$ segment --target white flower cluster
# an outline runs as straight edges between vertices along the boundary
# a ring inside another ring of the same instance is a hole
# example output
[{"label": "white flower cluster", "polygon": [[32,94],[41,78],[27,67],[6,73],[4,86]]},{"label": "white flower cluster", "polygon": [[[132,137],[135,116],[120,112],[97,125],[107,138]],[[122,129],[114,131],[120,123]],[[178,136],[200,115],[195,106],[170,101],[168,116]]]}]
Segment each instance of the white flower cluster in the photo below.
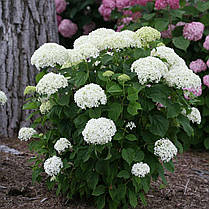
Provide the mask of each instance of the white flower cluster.
[{"label": "white flower cluster", "polygon": [[187,116],[187,118],[191,121],[193,122],[191,123],[195,123],[200,124],[201,122],[201,115],[198,109],[194,107],[191,108],[191,113],[187,115],[186,114],[186,112],[185,108],[182,112],[182,114],[186,116]]},{"label": "white flower cluster", "polygon": [[66,48],[62,46],[55,43],[44,43],[40,48],[35,51],[31,58],[31,64],[36,66],[39,71],[41,68],[50,67],[55,67],[57,64],[61,66],[67,62],[68,58],[68,53]]},{"label": "white flower cluster", "polygon": [[186,63],[185,62],[182,58],[177,55],[173,49],[165,46],[160,46],[156,48],[151,51],[151,56],[155,57],[159,57],[160,59],[164,59],[168,62],[165,62],[165,63],[169,69],[175,66],[181,66],[186,67]]},{"label": "white flower cluster", "polygon": [[7,101],[7,97],[6,94],[2,91],[0,91],[0,105],[4,105]]},{"label": "white flower cluster", "polygon": [[138,59],[132,64],[131,69],[132,72],[136,72],[138,76],[139,83],[143,85],[144,84],[148,82],[153,82],[158,83],[162,77],[164,77],[168,70],[167,66],[159,59],[154,57],[149,56],[147,57]]},{"label": "white flower cluster", "polygon": [[40,94],[49,96],[57,92],[60,88],[64,88],[68,86],[68,82],[67,77],[66,79],[63,75],[52,73],[54,72],[50,72],[42,77],[42,78],[39,82],[36,87],[36,91]]},{"label": "white flower cluster", "polygon": [[136,126],[134,122],[131,121],[127,123],[126,128],[129,128],[131,130],[134,128],[136,128]]},{"label": "white flower cluster", "polygon": [[107,98],[104,91],[99,85],[92,83],[86,85],[77,91],[76,92],[74,96],[74,99],[78,107],[82,108],[83,109],[95,107],[97,107],[101,104],[105,105],[107,102]]},{"label": "white flower cluster", "polygon": [[90,119],[87,123],[82,133],[83,136],[85,141],[90,144],[105,144],[111,141],[117,130],[116,131],[116,127],[113,121],[109,119],[101,117],[102,118],[94,119]]},{"label": "white flower cluster", "polygon": [[145,27],[142,27],[136,31],[136,35],[138,36],[141,41],[143,45],[144,46],[146,46],[150,43],[148,42],[152,42],[156,40],[160,39],[161,35],[161,33],[157,30],[153,28],[148,26],[143,26]]},{"label": "white flower cluster", "polygon": [[59,174],[61,169],[62,167],[63,169],[63,163],[60,157],[54,156],[52,157],[47,159],[44,163],[44,169],[46,173],[50,176],[55,176]]},{"label": "white flower cluster", "polygon": [[184,66],[175,66],[165,75],[165,79],[169,86],[174,87],[181,89],[188,88],[196,89],[200,89],[201,85],[201,80],[199,76],[194,73],[193,72],[193,71]]},{"label": "white flower cluster", "polygon": [[163,162],[169,162],[173,157],[177,155],[177,151],[178,151],[174,144],[167,138],[163,138],[155,142],[154,152],[154,156],[155,155],[159,157],[160,157]]},{"label": "white flower cluster", "polygon": [[45,114],[49,112],[51,110],[52,106],[51,102],[48,100],[49,101],[45,101],[41,104],[39,109],[40,109],[41,114]]},{"label": "white flower cluster", "polygon": [[32,138],[33,135],[38,133],[35,131],[37,130],[32,129],[34,128],[22,127],[19,131],[18,135],[18,139],[20,139],[22,141],[27,141]]},{"label": "white flower cluster", "polygon": [[85,46],[86,44],[90,44],[94,46],[100,51],[104,50],[105,49],[121,49],[129,47],[141,47],[140,37],[139,39],[136,33],[128,30],[127,30],[120,32],[115,32],[115,31],[111,29],[101,28],[100,28],[96,30],[91,32],[88,36],[82,36],[75,40],[74,45],[74,49],[78,49],[82,46]]},{"label": "white flower cluster", "polygon": [[131,173],[136,176],[139,177],[145,177],[149,172],[150,174],[150,168],[148,164],[141,162],[139,163],[135,163],[132,167]]},{"label": "white flower cluster", "polygon": [[67,148],[71,149],[72,147],[72,146],[69,140],[65,138],[61,138],[55,143],[54,148],[59,154],[62,152],[64,152]]}]

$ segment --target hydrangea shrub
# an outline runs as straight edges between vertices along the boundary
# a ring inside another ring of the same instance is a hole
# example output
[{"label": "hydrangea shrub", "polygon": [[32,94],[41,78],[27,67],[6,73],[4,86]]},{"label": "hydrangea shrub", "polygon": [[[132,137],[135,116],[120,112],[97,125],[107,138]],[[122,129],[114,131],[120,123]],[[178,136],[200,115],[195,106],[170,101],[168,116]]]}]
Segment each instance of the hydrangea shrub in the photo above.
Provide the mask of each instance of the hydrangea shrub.
[{"label": "hydrangea shrub", "polygon": [[[45,171],[48,176],[47,184],[50,189],[56,187],[58,196],[61,193],[69,199],[76,197],[92,199],[98,209],[106,207],[111,209],[137,207],[139,197],[144,205],[146,204],[145,195],[149,190],[151,179],[156,180],[160,177],[166,185],[164,170],[174,171],[174,166],[172,160],[178,153],[183,151],[182,145],[177,136],[180,130],[185,132],[189,136],[193,134],[193,130],[190,121],[198,123],[202,116],[197,116],[198,110],[193,110],[191,105],[184,97],[184,88],[191,88],[198,89],[201,85],[201,80],[172,49],[162,45],[158,40],[160,36],[158,31],[149,27],[145,27],[135,32],[130,31],[116,32],[110,29],[101,28],[91,32],[88,36],[82,37],[75,41],[73,49],[68,50],[68,59],[64,65],[60,65],[60,58],[59,49],[52,50],[48,53],[50,43],[46,44],[35,52],[36,57],[32,62],[41,70],[36,79],[37,84],[34,91],[27,91],[30,96],[23,108],[36,110],[29,118],[35,114],[36,118],[31,129],[21,129],[19,135],[21,140],[31,139],[31,134],[35,138],[30,144],[30,149],[34,150],[37,154],[33,168],[33,181],[41,179],[41,173]],[[43,131],[38,133],[31,131],[41,126]],[[51,105],[42,106],[47,102]]]},{"label": "hydrangea shrub", "polygon": [[[118,30],[124,30],[128,29],[133,30],[143,26],[150,25],[161,32],[162,40],[165,44],[174,49],[177,54],[185,59],[186,63],[192,71],[201,77],[203,84],[201,88],[197,90],[193,89],[194,88],[185,89],[185,97],[189,100],[198,96],[196,99],[196,106],[200,111],[203,117],[202,123],[198,125],[195,125],[195,134],[191,137],[187,137],[183,134],[178,134],[184,144],[185,148],[193,147],[209,149],[209,136],[208,138],[209,128],[207,122],[209,118],[209,103],[208,88],[209,84],[208,80],[209,74],[209,31],[208,15],[209,9],[209,2],[202,0],[193,0],[189,1],[183,0],[182,1],[176,0],[155,0],[151,1],[146,1],[144,5],[139,1],[134,1],[135,3],[120,10],[116,8],[111,12],[109,20],[117,20],[117,24]],[[131,16],[136,12],[140,13],[137,19],[133,19]],[[123,21],[130,17],[129,21]]]}]

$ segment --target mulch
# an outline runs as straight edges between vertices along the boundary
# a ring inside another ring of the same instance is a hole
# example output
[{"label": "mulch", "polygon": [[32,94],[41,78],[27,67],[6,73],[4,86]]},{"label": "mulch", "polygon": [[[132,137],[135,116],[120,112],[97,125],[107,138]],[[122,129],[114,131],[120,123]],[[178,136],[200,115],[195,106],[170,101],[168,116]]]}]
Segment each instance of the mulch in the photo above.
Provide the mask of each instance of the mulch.
[{"label": "mulch", "polygon": [[[37,183],[33,185],[31,179],[32,177],[31,164],[27,161],[34,156],[27,148],[27,142],[21,142],[16,139],[0,139],[0,145],[6,145],[21,152],[17,155],[0,151],[0,208],[9,209],[43,209],[51,208],[49,209],[95,209],[90,203],[77,200],[71,202],[62,197],[58,197],[55,195],[55,191],[49,192],[46,187],[44,181],[39,184]],[[159,179],[157,182],[152,182],[150,192],[147,194],[148,204],[147,208],[141,205],[140,200],[137,209],[205,209],[209,209],[209,153],[205,151],[189,151],[183,154],[179,154],[177,158],[174,162],[175,166],[175,173],[166,172],[166,178],[169,184],[165,186]]]}]

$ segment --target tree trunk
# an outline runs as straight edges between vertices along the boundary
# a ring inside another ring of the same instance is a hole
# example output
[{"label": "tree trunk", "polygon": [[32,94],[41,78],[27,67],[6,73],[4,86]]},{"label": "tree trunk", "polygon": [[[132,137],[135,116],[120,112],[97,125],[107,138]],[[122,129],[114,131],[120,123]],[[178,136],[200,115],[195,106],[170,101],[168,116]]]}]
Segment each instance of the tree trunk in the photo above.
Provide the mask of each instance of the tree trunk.
[{"label": "tree trunk", "polygon": [[35,76],[38,71],[31,65],[30,60],[32,54],[39,46],[46,42],[58,42],[58,36],[54,0],[0,0],[0,90],[4,91],[8,98],[8,103],[0,108],[0,136],[8,137],[12,137],[16,135],[20,127],[27,125],[29,123],[25,120],[28,113],[27,111],[22,111],[22,107],[24,99],[23,94],[25,87],[29,85],[34,85]]}]

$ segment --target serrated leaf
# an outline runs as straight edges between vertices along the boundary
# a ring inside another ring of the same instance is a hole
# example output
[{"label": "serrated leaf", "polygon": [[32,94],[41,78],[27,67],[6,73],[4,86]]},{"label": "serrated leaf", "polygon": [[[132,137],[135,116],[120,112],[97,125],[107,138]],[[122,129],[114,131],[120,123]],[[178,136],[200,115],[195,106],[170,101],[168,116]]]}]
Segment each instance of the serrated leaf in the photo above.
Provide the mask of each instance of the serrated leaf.
[{"label": "serrated leaf", "polygon": [[128,134],[130,135],[127,135],[124,137],[130,141],[137,141],[139,139],[133,134]]},{"label": "serrated leaf", "polygon": [[189,119],[181,114],[177,117],[177,120],[183,128],[185,132],[186,132],[188,136],[192,136],[194,132],[192,127],[191,127]]},{"label": "serrated leaf", "polygon": [[165,19],[156,19],[155,24],[155,29],[156,29],[161,32],[162,31],[166,30],[167,27],[169,23],[169,20]]},{"label": "serrated leaf", "polygon": [[133,115],[137,115],[138,114],[138,110],[142,109],[140,103],[136,102],[130,102],[128,105],[127,110],[129,114]]},{"label": "serrated leaf", "polygon": [[123,148],[122,153],[122,158],[130,165],[133,161],[135,156],[135,152],[134,149],[130,148],[124,149],[126,148]]},{"label": "serrated leaf", "polygon": [[108,117],[113,120],[116,121],[117,121],[119,117],[123,110],[123,106],[119,103],[113,103],[109,105],[108,108]]}]

